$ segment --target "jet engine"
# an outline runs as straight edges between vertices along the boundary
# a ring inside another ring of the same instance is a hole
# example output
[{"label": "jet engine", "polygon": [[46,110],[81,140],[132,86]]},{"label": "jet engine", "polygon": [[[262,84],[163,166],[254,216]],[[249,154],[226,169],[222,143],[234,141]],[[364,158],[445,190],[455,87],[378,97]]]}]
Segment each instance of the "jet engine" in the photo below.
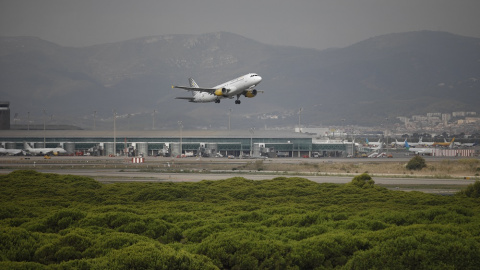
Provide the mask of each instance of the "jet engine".
[{"label": "jet engine", "polygon": [[227,94],[227,89],[225,88],[220,88],[216,90],[215,90],[214,94],[217,96],[223,96]]},{"label": "jet engine", "polygon": [[254,90],[246,91],[244,94],[245,97],[252,98],[256,96],[257,95],[257,91],[256,89],[252,89]]}]

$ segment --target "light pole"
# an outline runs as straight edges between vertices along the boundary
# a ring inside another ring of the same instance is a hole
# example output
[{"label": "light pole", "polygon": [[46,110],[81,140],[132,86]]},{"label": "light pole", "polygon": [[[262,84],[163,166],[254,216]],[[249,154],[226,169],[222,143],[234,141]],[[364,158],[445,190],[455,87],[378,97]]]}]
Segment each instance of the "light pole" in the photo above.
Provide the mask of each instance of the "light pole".
[{"label": "light pole", "polygon": [[232,110],[230,107],[228,114],[228,130],[232,129],[231,128],[231,123],[230,119]]},{"label": "light pole", "polygon": [[115,108],[113,111],[114,116],[113,117],[113,124],[114,140],[113,151],[114,149],[114,156],[116,156],[116,118],[117,114]]},{"label": "light pole", "polygon": [[152,130],[155,130],[155,117],[156,111],[154,108],[152,118]]},{"label": "light pole", "polygon": [[385,130],[387,142],[386,147],[386,152],[388,158],[388,151],[389,141],[388,126],[388,116],[386,119]]},{"label": "light pole", "polygon": [[178,123],[180,130],[180,155],[181,157],[183,152],[182,137],[182,133],[183,125],[182,121],[178,121]]},{"label": "light pole", "polygon": [[301,126],[301,112],[303,111],[303,107],[301,107],[298,112],[298,118],[299,116],[298,121],[299,133],[302,133]]},{"label": "light pole", "polygon": [[94,111],[93,120],[93,130],[97,129],[96,128],[96,115],[97,111]]},{"label": "light pole", "polygon": [[46,124],[45,120],[46,122],[45,117],[46,111],[47,110],[43,109],[43,119],[44,133],[43,131],[44,135],[44,147],[46,147],[46,136],[45,131],[46,133],[45,129],[46,131]]},{"label": "light pole", "polygon": [[250,157],[252,157],[253,149],[253,136],[255,128],[250,128],[250,130],[249,130],[251,134],[250,149]]}]

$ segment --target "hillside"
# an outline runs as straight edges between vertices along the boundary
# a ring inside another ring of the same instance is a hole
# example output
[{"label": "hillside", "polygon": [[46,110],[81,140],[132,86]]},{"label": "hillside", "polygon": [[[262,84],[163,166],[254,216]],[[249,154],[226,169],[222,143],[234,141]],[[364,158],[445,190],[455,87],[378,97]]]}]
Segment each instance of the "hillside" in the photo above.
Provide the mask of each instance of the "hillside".
[{"label": "hillside", "polygon": [[[154,36],[119,42],[79,48],[67,48],[33,37],[0,37],[0,93],[3,99],[11,101],[12,111],[25,121],[27,111],[32,112],[32,117],[38,122],[45,107],[55,124],[69,123],[90,128],[94,111],[98,112],[99,126],[110,126],[114,108],[135,129],[151,128],[151,115],[155,109],[158,113],[157,118],[162,128],[174,128],[181,119],[188,128],[205,127],[221,128],[226,126],[228,109],[233,108],[235,122],[238,127],[265,126],[283,126],[296,124],[298,118],[295,112],[303,106],[302,118],[304,122],[313,125],[338,123],[343,118],[346,124],[372,125],[388,117],[436,112],[449,112],[459,110],[477,111],[480,94],[480,39],[459,36],[442,32],[421,31],[386,35],[368,39],[348,47],[321,51],[310,49],[266,45],[234,34],[223,32],[199,35],[180,35]],[[210,87],[249,72],[257,72],[264,78],[258,88],[266,92],[237,106],[230,100],[225,100],[220,104],[193,104],[173,98],[177,96],[189,96],[188,92],[170,88],[171,84],[186,85],[188,77],[193,77],[200,86]],[[262,115],[273,115],[275,119],[261,120]],[[119,126],[125,129],[128,123],[124,120]]]},{"label": "hillside", "polygon": [[375,186],[373,182],[356,179],[348,184],[318,184],[305,179],[280,177],[272,180],[254,181],[240,178],[192,183],[143,183],[101,184],[89,178],[70,175],[43,174],[32,171],[17,171],[0,177],[0,268],[7,269],[285,269],[478,269],[480,265],[480,247],[479,232],[480,212],[478,200],[461,195],[443,196],[413,192],[392,191]]}]

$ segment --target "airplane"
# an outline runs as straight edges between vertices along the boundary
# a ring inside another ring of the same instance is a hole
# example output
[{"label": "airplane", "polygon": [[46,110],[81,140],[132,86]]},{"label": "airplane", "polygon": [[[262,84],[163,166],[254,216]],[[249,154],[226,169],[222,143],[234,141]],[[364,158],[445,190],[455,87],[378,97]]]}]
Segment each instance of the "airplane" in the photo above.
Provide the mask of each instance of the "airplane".
[{"label": "airplane", "polygon": [[19,155],[24,153],[22,149],[6,149],[2,147],[0,149],[0,155]]},{"label": "airplane", "polygon": [[434,141],[433,146],[437,146],[437,145],[441,146],[445,146],[451,148],[453,147],[454,143],[454,141],[455,137],[449,142],[435,142]]},{"label": "airplane", "polygon": [[477,141],[473,143],[463,143],[462,146],[470,147],[474,147],[474,146],[478,145],[478,141]]},{"label": "airplane", "polygon": [[373,151],[371,152],[376,152],[378,153],[382,148],[383,150],[383,145],[381,144],[378,145],[373,147],[366,147],[362,149]]},{"label": "airplane", "polygon": [[65,154],[67,153],[66,150],[60,147],[52,148],[33,148],[26,142],[24,142],[24,150],[28,153],[35,155],[46,155],[52,153],[55,155],[61,154]]},{"label": "airplane", "polygon": [[415,147],[423,145],[425,145],[422,140],[422,137],[420,137],[418,142],[417,143],[411,142],[409,144],[410,147]]},{"label": "airplane", "polygon": [[240,98],[241,94],[248,98],[252,98],[256,96],[259,91],[254,88],[263,80],[257,73],[250,73],[211,88],[202,88],[191,78],[189,78],[189,82],[190,86],[172,86],[172,88],[177,88],[192,91],[192,97],[177,97],[174,99],[184,99],[190,101],[188,102],[201,103],[211,102],[220,103],[220,99],[227,98],[233,99],[236,96],[235,104],[241,104]]},{"label": "airplane", "polygon": [[[432,145],[434,143],[432,142],[424,142],[422,141],[422,137],[420,137],[418,142],[414,143],[416,142],[411,142],[409,143],[409,147],[413,147],[422,146]],[[401,143],[396,140],[396,144],[398,145],[402,145],[402,143]],[[404,143],[403,141],[403,146],[405,146],[405,142],[407,142],[407,139],[405,139]]]},{"label": "airplane", "polygon": [[403,147],[405,146],[405,142],[408,140],[406,138],[404,142],[400,142],[396,139],[394,140],[396,141],[391,143],[391,147]]},{"label": "airplane", "polygon": [[370,142],[369,143],[368,138],[366,138],[366,144],[369,146],[375,146],[379,147],[378,146],[383,144],[380,140],[379,138],[378,142]]},{"label": "airplane", "polygon": [[405,142],[405,146],[408,151],[413,152],[418,155],[432,155],[435,149],[436,148],[410,148],[410,146],[406,140]]},{"label": "airplane", "polygon": [[433,146],[434,142],[424,142],[422,141],[422,137],[420,137],[419,143],[420,145],[429,146]]}]

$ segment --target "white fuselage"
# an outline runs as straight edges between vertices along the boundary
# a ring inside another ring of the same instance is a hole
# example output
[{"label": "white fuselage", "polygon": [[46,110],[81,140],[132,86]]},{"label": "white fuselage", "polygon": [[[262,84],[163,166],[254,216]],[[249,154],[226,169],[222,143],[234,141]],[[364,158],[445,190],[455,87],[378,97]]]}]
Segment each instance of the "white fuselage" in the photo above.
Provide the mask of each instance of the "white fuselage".
[{"label": "white fuselage", "polygon": [[433,154],[433,153],[435,149],[436,148],[410,148],[409,150],[410,152],[414,152],[416,154],[425,155],[429,155]]},{"label": "white fuselage", "polygon": [[66,152],[67,151],[62,148],[29,148],[31,149],[26,149],[27,152],[34,155],[42,155],[51,153],[58,154],[65,154]]},{"label": "white fuselage", "polygon": [[23,150],[33,155],[43,155],[51,153],[58,154],[63,154],[67,153],[66,150],[60,147],[52,148],[32,148],[29,144],[25,142],[24,145],[25,149]]},{"label": "white fuselage", "polygon": [[382,142],[369,142],[367,145],[370,147],[377,147],[383,144]]},{"label": "white fuselage", "polygon": [[1,149],[0,147],[0,154],[7,155],[17,155],[22,153],[23,152],[22,149],[6,149],[2,147]]}]

